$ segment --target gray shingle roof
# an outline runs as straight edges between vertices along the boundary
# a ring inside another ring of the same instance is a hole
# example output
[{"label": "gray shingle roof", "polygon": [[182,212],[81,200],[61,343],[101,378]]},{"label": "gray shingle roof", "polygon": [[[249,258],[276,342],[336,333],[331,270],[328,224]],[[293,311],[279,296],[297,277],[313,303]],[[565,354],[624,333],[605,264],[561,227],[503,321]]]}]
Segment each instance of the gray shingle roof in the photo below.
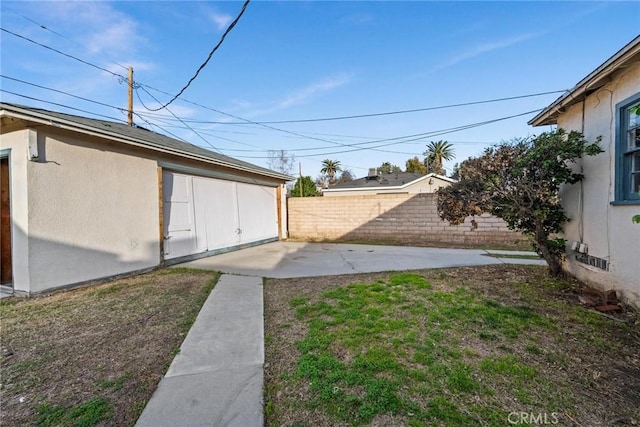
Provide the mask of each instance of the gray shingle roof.
[{"label": "gray shingle roof", "polygon": [[171,153],[175,155],[198,158],[222,166],[283,180],[292,180],[292,177],[218,153],[140,127],[130,126],[124,123],[96,119],[25,106],[16,104],[0,103],[0,113],[14,117],[34,120],[45,121],[52,125],[59,125],[64,124],[72,127],[79,132],[91,132],[118,139],[125,143],[133,143],[152,149]]},{"label": "gray shingle roof", "polygon": [[419,179],[424,176],[417,173],[412,173],[402,172],[400,173],[382,174],[373,179],[365,177],[350,181],[334,185],[329,189],[354,189],[369,188],[392,187],[398,187]]}]

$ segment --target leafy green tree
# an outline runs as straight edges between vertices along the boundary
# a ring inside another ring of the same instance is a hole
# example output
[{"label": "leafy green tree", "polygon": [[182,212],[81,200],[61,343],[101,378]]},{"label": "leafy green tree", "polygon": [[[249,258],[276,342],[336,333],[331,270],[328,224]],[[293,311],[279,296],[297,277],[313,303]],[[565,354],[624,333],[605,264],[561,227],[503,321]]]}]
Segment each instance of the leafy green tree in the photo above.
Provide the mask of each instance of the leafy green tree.
[{"label": "leafy green tree", "polygon": [[[312,197],[317,195],[316,184],[310,176],[302,176],[302,197]],[[301,197],[300,190],[300,182],[301,178],[298,178],[295,184],[291,190],[290,195],[292,197]]]},{"label": "leafy green tree", "polygon": [[431,172],[444,175],[443,160],[453,160],[455,157],[455,151],[452,144],[446,141],[441,140],[437,142],[432,141],[427,145],[427,149],[424,153],[425,159],[424,163],[428,173]]},{"label": "leafy green tree", "polygon": [[561,261],[565,251],[565,240],[554,236],[562,231],[562,225],[568,219],[561,205],[559,190],[561,185],[578,183],[584,176],[573,171],[569,165],[585,155],[592,156],[602,152],[599,144],[600,138],[590,144],[581,133],[573,131],[568,133],[562,128],[552,132],[544,133],[536,137],[505,142],[486,149],[482,156],[466,160],[460,166],[460,181],[438,191],[438,211],[440,216],[454,225],[462,223],[468,216],[490,213],[504,220],[510,229],[519,231],[530,237],[536,250],[547,262],[550,275],[561,275]]},{"label": "leafy green tree", "polygon": [[341,171],[341,162],[328,159],[322,160],[322,167],[320,172],[328,176],[328,185],[330,186],[334,184],[334,178],[336,173]]},{"label": "leafy green tree", "polygon": [[393,165],[389,162],[383,162],[379,168],[378,167],[378,172],[381,174],[385,174],[398,173],[402,172],[402,169],[396,165]]},{"label": "leafy green tree", "polygon": [[426,175],[427,173],[427,169],[424,163],[416,156],[412,158],[411,158],[406,161],[405,168],[406,172],[414,173],[418,173],[422,175]]}]

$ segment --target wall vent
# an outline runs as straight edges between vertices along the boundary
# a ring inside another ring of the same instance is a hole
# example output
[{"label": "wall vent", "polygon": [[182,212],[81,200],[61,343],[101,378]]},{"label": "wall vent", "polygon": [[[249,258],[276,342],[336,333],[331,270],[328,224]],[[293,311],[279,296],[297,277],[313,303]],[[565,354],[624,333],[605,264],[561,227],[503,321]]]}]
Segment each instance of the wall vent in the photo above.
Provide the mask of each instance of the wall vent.
[{"label": "wall vent", "polygon": [[609,264],[607,260],[589,255],[581,253],[575,253],[575,259],[579,262],[601,269],[607,271],[609,270]]}]

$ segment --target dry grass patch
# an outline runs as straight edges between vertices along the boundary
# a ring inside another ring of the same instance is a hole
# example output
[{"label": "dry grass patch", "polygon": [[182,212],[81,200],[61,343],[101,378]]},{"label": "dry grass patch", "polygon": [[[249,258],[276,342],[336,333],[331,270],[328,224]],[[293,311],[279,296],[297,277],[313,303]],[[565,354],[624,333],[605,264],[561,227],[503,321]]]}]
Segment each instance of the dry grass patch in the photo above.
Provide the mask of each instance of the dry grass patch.
[{"label": "dry grass patch", "polygon": [[171,362],[199,311],[218,278],[217,273],[184,269],[164,269],[150,273],[95,286],[31,298],[11,298],[0,301],[0,317],[2,321],[2,344],[0,399],[2,403],[2,426],[34,425],[53,426],[133,425]]},{"label": "dry grass patch", "polygon": [[411,272],[279,280],[268,280],[265,287],[266,333],[266,417],[268,425],[310,426],[333,425],[381,425],[504,426],[511,411],[546,416],[547,421],[576,426],[635,425],[640,422],[640,338],[636,314],[628,312],[618,322],[581,307],[577,302],[578,282],[548,279],[544,267],[501,265]]}]

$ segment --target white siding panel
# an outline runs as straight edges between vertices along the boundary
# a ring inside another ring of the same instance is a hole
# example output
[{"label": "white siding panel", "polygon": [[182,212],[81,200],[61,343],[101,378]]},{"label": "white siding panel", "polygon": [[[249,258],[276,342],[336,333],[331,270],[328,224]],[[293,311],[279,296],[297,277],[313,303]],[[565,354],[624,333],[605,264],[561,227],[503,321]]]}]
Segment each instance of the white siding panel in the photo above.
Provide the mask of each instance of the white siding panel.
[{"label": "white siding panel", "polygon": [[165,241],[164,246],[165,258],[169,259],[196,253],[196,236],[194,224],[191,184],[191,177],[166,171],[163,171],[163,198],[164,202],[163,215]]},{"label": "white siding panel", "polygon": [[241,239],[242,243],[248,243],[270,238],[277,238],[278,234],[276,188],[239,183],[237,185],[237,194],[239,218],[239,226],[242,230]]},{"label": "white siding panel", "polygon": [[195,207],[197,246],[198,252],[219,249],[236,245],[240,243],[237,228],[237,216],[235,186],[234,182],[208,178],[194,177],[193,184]]},{"label": "white siding panel", "polygon": [[163,170],[165,258],[169,259],[256,242],[262,240],[278,237],[276,188],[189,175]]}]

